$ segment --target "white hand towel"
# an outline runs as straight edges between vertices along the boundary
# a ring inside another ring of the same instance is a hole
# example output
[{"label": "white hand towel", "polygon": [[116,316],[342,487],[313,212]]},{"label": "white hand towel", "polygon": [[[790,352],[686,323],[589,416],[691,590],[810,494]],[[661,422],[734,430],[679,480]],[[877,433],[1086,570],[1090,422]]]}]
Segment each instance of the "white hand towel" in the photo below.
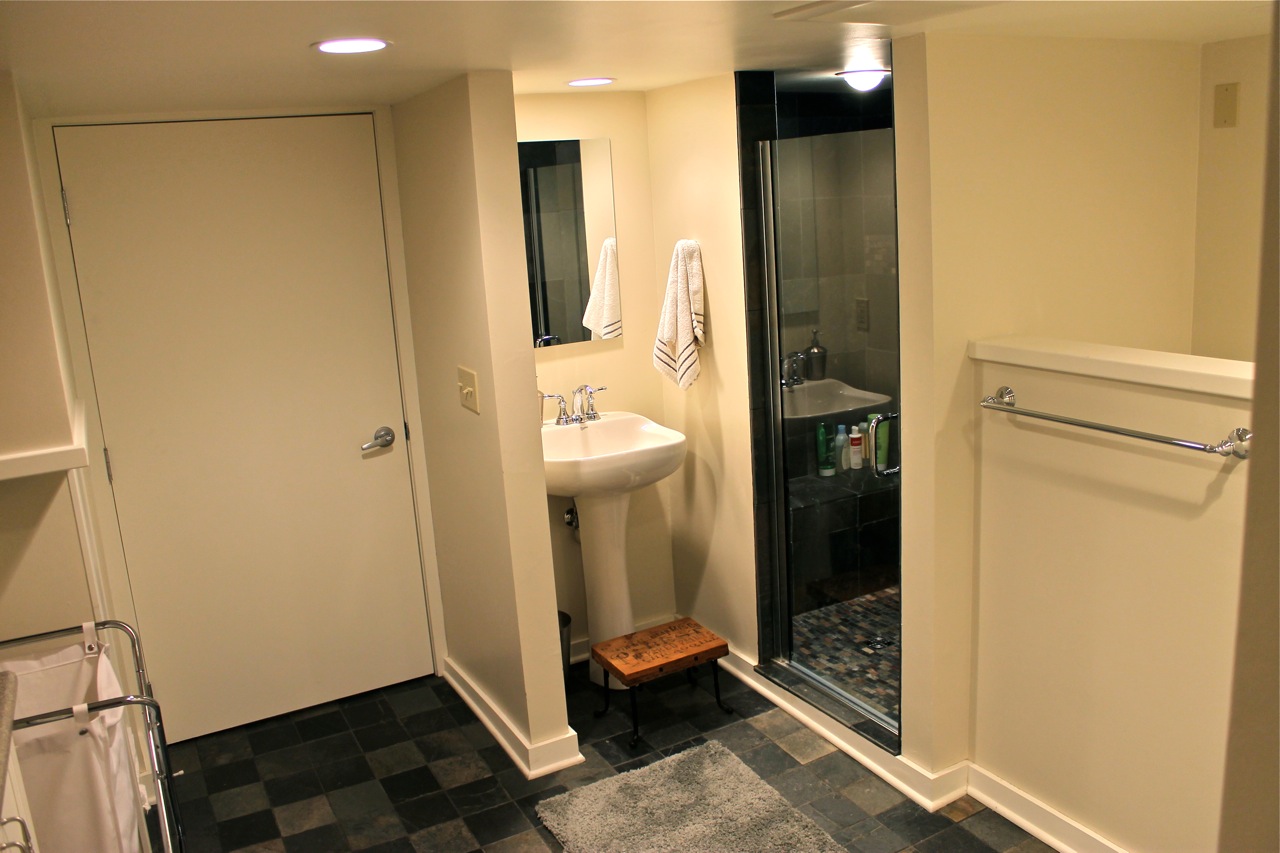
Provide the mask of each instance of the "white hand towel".
[{"label": "white hand towel", "polygon": [[603,241],[594,280],[591,284],[590,296],[582,320],[582,325],[593,332],[593,338],[606,339],[621,336],[622,330],[618,276],[616,238],[610,237]]},{"label": "white hand towel", "polygon": [[683,389],[687,389],[699,376],[700,369],[698,348],[705,342],[704,332],[703,295],[704,282],[699,243],[692,240],[679,240],[673,253],[665,297],[654,348],[653,362],[656,369]]}]

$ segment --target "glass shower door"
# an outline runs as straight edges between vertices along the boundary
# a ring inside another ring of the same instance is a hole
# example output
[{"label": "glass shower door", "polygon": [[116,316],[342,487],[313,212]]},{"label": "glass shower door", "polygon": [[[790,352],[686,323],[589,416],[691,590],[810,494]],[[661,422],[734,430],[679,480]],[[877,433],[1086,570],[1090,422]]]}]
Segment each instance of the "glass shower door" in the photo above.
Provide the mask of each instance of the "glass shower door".
[{"label": "glass shower door", "polygon": [[773,291],[770,310],[778,374],[774,426],[781,463],[781,505],[785,531],[779,619],[786,667],[792,675],[849,711],[855,727],[896,748],[900,717],[901,654],[900,489],[897,419],[900,385],[893,129],[880,129],[766,142],[767,207],[771,213]]}]

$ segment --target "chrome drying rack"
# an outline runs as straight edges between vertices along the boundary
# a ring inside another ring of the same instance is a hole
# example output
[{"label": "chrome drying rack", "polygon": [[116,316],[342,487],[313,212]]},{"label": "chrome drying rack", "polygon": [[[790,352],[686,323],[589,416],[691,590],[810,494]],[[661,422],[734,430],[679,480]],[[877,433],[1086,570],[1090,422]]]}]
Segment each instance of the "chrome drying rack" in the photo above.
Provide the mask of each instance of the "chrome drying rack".
[{"label": "chrome drying rack", "polygon": [[[164,853],[183,853],[184,847],[182,826],[176,809],[166,741],[163,730],[160,705],[155,699],[146,669],[140,640],[134,628],[125,622],[114,620],[105,620],[92,623],[1,641],[0,649],[41,642],[85,632],[90,625],[97,630],[119,630],[127,636],[139,694],[128,694],[87,703],[87,710],[91,713],[118,708],[141,707],[146,733],[147,758],[156,786],[156,817]],[[73,718],[76,709],[69,707],[27,716],[13,721],[14,731]]]},{"label": "chrome drying rack", "polygon": [[1009,386],[1002,386],[995,395],[984,398],[979,404],[982,408],[1060,423],[1122,436],[1174,446],[1196,451],[1245,459],[1249,457],[1249,443],[1254,435],[1249,429],[1242,427],[1236,428],[1223,440],[1215,444],[1202,443],[1054,414],[1017,407],[1015,392]]}]

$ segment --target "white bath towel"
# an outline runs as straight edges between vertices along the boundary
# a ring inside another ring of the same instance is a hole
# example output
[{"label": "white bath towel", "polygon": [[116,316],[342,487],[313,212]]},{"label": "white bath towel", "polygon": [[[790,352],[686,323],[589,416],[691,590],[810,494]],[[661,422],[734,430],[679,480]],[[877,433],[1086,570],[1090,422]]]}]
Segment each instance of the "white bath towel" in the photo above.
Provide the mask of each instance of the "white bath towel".
[{"label": "white bath towel", "polygon": [[700,375],[699,348],[705,341],[704,333],[703,294],[704,282],[699,243],[692,240],[680,240],[676,244],[671,263],[665,298],[655,341],[653,362],[656,369],[683,389],[687,389]]},{"label": "white bath towel", "polygon": [[610,237],[603,241],[595,275],[591,285],[590,296],[582,320],[582,325],[593,332],[593,338],[604,339],[619,337],[622,333],[618,276],[616,238]]}]

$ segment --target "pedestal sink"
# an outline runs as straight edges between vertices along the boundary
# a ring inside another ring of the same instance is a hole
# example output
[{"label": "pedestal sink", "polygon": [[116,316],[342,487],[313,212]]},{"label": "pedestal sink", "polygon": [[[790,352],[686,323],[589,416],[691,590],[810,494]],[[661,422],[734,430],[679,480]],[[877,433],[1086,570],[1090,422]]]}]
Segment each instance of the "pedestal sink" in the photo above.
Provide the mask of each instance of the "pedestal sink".
[{"label": "pedestal sink", "polygon": [[[634,632],[626,559],[626,518],[631,492],[671,475],[682,464],[686,450],[686,436],[639,415],[625,412],[602,412],[600,419],[580,424],[556,425],[553,420],[542,424],[543,455],[548,494],[574,498],[578,513],[587,601],[587,620],[592,643]],[[602,680],[597,664],[591,664],[594,681]]]}]

